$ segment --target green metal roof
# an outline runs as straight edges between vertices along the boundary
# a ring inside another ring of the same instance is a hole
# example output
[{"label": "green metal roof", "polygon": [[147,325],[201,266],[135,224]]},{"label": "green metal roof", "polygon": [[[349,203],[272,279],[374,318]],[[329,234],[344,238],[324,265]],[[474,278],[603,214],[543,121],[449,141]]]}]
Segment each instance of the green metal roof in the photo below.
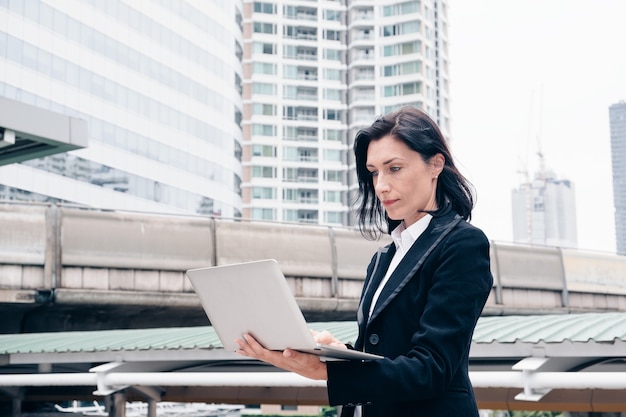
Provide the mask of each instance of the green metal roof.
[{"label": "green metal roof", "polygon": [[516,342],[531,343],[561,343],[566,341],[575,343],[594,342],[612,342],[617,340],[626,341],[626,313],[607,312],[607,313],[568,314],[556,315],[511,316],[493,317],[482,317],[475,329],[473,343],[512,343]]},{"label": "green metal roof", "polygon": [[[110,330],[15,334],[0,335],[0,355],[55,353],[72,353],[126,351],[186,350],[210,350],[223,347],[212,326],[198,327]],[[526,316],[499,316],[481,317],[476,327],[473,340],[473,344],[550,343],[575,342],[581,343],[590,342],[604,343],[618,341],[626,341],[626,313],[609,313],[600,313]],[[315,330],[327,330],[344,342],[353,342],[357,334],[356,322],[315,322],[308,325]]]},{"label": "green metal roof", "polygon": [[[36,333],[0,335],[0,354],[51,353],[64,353],[120,351],[173,350],[196,349],[211,349],[222,348],[222,344],[211,326],[197,327],[111,330]],[[355,322],[319,322],[309,323],[309,327],[315,330],[328,330],[338,338],[347,342],[353,342],[356,337],[357,327]]]}]

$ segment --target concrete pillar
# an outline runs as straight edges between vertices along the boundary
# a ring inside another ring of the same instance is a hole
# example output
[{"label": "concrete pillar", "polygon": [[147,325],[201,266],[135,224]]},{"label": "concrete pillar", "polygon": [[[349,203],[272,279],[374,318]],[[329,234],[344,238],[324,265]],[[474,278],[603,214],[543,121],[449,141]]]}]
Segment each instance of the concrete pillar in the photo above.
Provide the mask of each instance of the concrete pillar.
[{"label": "concrete pillar", "polygon": [[157,417],[157,406],[158,402],[154,400],[150,399],[147,402],[148,406],[147,415],[146,417]]},{"label": "concrete pillar", "polygon": [[105,402],[108,413],[108,417],[126,417],[126,396],[124,392],[116,392],[106,397]]}]

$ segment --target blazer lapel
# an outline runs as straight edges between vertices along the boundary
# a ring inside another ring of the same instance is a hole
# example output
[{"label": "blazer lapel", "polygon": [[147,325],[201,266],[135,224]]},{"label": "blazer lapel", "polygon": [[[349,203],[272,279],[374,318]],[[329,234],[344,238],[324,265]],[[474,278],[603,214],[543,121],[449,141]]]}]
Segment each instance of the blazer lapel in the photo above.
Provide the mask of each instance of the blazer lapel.
[{"label": "blazer lapel", "polygon": [[[439,243],[462,219],[458,214],[453,217],[449,215],[443,215],[445,216],[433,218],[425,231],[411,247],[390,277],[379,297],[372,313],[368,320],[369,323],[379,314],[415,275],[428,256],[436,247]],[[373,289],[367,289],[371,293],[369,298],[368,309],[371,302],[371,295],[376,290],[377,286],[372,285]],[[381,273],[381,280],[387,269],[386,267]],[[386,265],[388,266],[391,260],[391,256]]]},{"label": "blazer lapel", "polygon": [[380,248],[377,254],[377,259],[371,275],[366,284],[357,312],[357,321],[360,326],[366,323],[373,296],[380,283],[384,277],[387,270],[395,253],[395,245],[393,244]]}]

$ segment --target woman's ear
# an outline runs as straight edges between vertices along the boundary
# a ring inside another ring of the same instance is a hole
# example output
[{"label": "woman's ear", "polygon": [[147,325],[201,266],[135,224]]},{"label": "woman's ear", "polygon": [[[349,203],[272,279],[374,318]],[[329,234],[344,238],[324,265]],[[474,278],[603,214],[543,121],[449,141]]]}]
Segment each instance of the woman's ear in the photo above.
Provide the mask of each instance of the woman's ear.
[{"label": "woman's ear", "polygon": [[443,170],[443,168],[445,164],[445,158],[442,153],[438,153],[431,157],[431,158],[430,162],[432,169],[434,177],[437,177]]}]

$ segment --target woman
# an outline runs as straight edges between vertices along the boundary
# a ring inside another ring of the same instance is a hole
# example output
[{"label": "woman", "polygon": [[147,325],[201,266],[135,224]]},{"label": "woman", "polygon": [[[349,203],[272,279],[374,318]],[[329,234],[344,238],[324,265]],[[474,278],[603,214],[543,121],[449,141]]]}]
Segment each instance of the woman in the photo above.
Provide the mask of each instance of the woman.
[{"label": "woman", "polygon": [[[357,134],[354,147],[360,194],[359,225],[364,236],[374,237],[391,230],[393,243],[379,250],[370,262],[357,314],[359,333],[354,348],[385,356],[382,360],[321,362],[317,356],[290,350],[279,352],[266,350],[248,335],[238,341],[241,354],[259,359],[310,378],[326,380],[330,405],[343,405],[342,416],[479,416],[468,373],[469,351],[473,331],[492,287],[488,241],[483,232],[468,223],[474,203],[471,186],[456,168],[446,142],[437,125],[423,112],[414,108],[404,108],[380,119]],[[331,335],[324,332],[315,335],[319,342],[342,344]]]}]

